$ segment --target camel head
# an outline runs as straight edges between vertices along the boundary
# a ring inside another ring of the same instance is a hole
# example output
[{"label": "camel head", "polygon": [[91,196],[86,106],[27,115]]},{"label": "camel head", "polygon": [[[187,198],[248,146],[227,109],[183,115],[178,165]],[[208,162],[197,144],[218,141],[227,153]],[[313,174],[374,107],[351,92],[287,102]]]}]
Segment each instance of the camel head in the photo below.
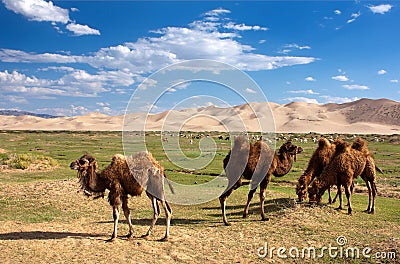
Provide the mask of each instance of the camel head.
[{"label": "camel head", "polygon": [[94,157],[86,153],[75,161],[70,164],[70,169],[78,171],[77,176],[78,174],[79,183],[81,184],[81,188],[86,196],[91,196],[96,194],[95,198],[103,197],[107,184],[104,180],[99,177],[98,170],[98,166],[96,161]]},{"label": "camel head", "polygon": [[322,200],[323,191],[320,187],[319,179],[315,179],[313,182],[311,187],[309,188],[308,189],[309,202],[311,203],[315,203],[320,204]]},{"label": "camel head", "polygon": [[279,152],[279,155],[285,154],[289,154],[289,155],[294,157],[294,161],[296,161],[296,155],[304,151],[303,150],[301,147],[294,145],[293,145],[291,141],[289,141],[285,143],[280,147],[278,154]]},{"label": "camel head", "polygon": [[296,186],[296,193],[298,196],[298,201],[301,202],[305,199],[307,198],[307,191],[306,184],[304,180],[305,179],[301,177],[299,180],[298,184]]}]

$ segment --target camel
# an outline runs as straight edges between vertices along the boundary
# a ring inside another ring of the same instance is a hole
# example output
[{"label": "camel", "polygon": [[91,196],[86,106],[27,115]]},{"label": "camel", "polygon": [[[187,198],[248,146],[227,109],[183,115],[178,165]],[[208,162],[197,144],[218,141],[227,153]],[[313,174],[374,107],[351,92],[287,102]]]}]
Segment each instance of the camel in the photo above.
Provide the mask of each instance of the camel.
[{"label": "camel", "polygon": [[114,155],[111,164],[99,173],[97,163],[94,157],[88,154],[85,154],[77,160],[70,164],[70,168],[78,171],[78,176],[81,188],[87,196],[95,195],[94,198],[103,197],[107,188],[109,191],[108,200],[113,209],[114,228],[111,238],[107,241],[114,241],[117,236],[117,229],[119,217],[119,209],[121,205],[126,219],[129,226],[129,232],[126,237],[133,238],[133,229],[130,216],[130,210],[128,207],[128,195],[135,196],[140,196],[146,187],[146,193],[152,202],[153,212],[153,219],[147,233],[141,237],[149,236],[157,220],[160,213],[159,202],[161,203],[166,215],[166,230],[165,235],[162,241],[168,240],[172,211],[166,200],[164,189],[164,177],[173,193],[173,189],[171,184],[166,177],[163,167],[155,160],[150,152],[141,152],[132,157],[128,157],[118,154]]},{"label": "camel", "polygon": [[372,156],[369,152],[366,143],[363,139],[359,138],[351,145],[344,141],[338,141],[336,145],[336,150],[331,161],[323,171],[320,177],[315,179],[308,191],[310,200],[319,203],[321,202],[321,198],[326,189],[327,189],[332,185],[337,185],[340,204],[337,209],[339,210],[343,209],[342,204],[341,186],[344,186],[346,197],[348,201],[348,214],[351,215],[352,211],[351,198],[354,179],[361,175],[362,179],[365,181],[369,192],[369,203],[366,211],[371,214],[373,214],[375,210],[376,182],[376,167],[375,162]]},{"label": "camel", "polygon": [[[290,170],[297,154],[304,150],[300,147],[293,145],[290,141],[282,145],[277,153],[270,148],[265,142],[261,141],[254,143],[249,143],[243,136],[235,138],[233,147],[223,161],[224,168],[228,181],[228,185],[226,189],[219,198],[221,206],[223,221],[226,226],[231,225],[226,216],[226,201],[232,192],[241,186],[251,184],[246,205],[244,210],[243,217],[247,217],[250,203],[259,184],[260,186],[260,209],[262,220],[269,220],[264,213],[264,202],[266,189],[271,179],[272,174],[277,177],[285,176]],[[242,176],[251,182],[242,183]]]},{"label": "camel", "polygon": [[[302,202],[306,197],[309,184],[317,177],[319,177],[323,170],[330,162],[335,151],[336,146],[335,142],[331,143],[326,138],[322,137],[318,140],[318,148],[314,152],[312,156],[309,161],[307,168],[304,172],[302,176],[298,179],[298,183],[296,187],[296,193],[298,197],[299,202]],[[330,205],[333,202],[331,197],[330,188],[328,188],[329,196],[329,201]],[[335,196],[334,200],[337,198]]]}]

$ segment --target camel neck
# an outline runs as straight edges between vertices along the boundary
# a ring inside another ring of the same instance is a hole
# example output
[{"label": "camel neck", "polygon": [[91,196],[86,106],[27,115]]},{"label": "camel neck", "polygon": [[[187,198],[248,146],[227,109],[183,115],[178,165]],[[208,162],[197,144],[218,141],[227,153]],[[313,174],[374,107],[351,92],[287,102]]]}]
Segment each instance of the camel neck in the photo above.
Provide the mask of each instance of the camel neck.
[{"label": "camel neck", "polygon": [[275,170],[273,173],[274,176],[279,177],[286,175],[291,169],[293,161],[289,153],[284,152],[277,155],[277,165]]}]

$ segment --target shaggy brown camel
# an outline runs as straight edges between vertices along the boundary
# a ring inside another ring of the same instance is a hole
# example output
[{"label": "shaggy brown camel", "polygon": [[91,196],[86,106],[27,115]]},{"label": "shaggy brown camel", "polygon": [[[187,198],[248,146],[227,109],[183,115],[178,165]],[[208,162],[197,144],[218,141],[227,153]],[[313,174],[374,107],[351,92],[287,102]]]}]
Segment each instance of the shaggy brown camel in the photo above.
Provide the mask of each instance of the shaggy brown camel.
[{"label": "shaggy brown camel", "polygon": [[[152,222],[147,232],[143,237],[149,236],[157,220],[160,213],[160,209],[158,203],[160,201],[165,212],[166,218],[166,232],[163,241],[168,240],[172,212],[170,207],[166,200],[164,189],[164,177],[166,178],[163,167],[155,160],[150,152],[141,152],[132,157],[128,157],[118,154],[114,155],[111,164],[100,173],[98,170],[97,162],[93,156],[86,154],[74,162],[70,163],[70,168],[78,171],[78,177],[82,189],[87,196],[96,195],[95,198],[102,197],[107,189],[109,190],[108,200],[113,209],[114,229],[111,237],[109,241],[114,241],[117,236],[117,229],[119,217],[119,209],[121,205],[126,219],[129,226],[129,232],[126,237],[133,238],[133,231],[128,204],[128,195],[135,196],[140,196],[145,188],[146,193],[152,202],[153,211],[154,213]],[[168,180],[166,179],[171,191],[173,192],[172,186]]]},{"label": "shaggy brown camel", "polygon": [[[332,158],[335,151],[336,146],[335,142],[331,143],[325,137],[321,137],[318,142],[318,146],[309,161],[307,168],[304,172],[302,176],[298,179],[298,183],[296,187],[296,193],[298,196],[299,203],[306,199],[308,187],[313,180],[317,177],[319,177],[323,170],[330,162]],[[333,202],[331,197],[330,188],[328,188],[329,196],[329,201],[330,205]],[[334,200],[337,198],[335,196]]]},{"label": "shaggy brown camel", "polygon": [[[228,180],[228,185],[225,191],[219,198],[221,206],[223,221],[225,225],[229,226],[230,224],[227,219],[226,214],[226,200],[233,191],[243,185],[251,184],[246,205],[244,210],[243,217],[247,217],[250,203],[259,184],[260,186],[260,208],[262,220],[268,220],[264,212],[264,202],[266,189],[271,179],[271,174],[278,177],[286,175],[291,169],[293,161],[293,156],[295,160],[297,154],[303,151],[301,147],[296,146],[289,142],[283,144],[276,154],[267,144],[262,141],[258,141],[254,144],[250,143],[243,137],[237,137],[234,141],[233,147],[223,161],[224,167]],[[242,183],[242,177],[250,181],[250,183]]]},{"label": "shaggy brown camel", "polygon": [[374,213],[375,208],[376,184],[376,169],[375,162],[372,156],[369,152],[365,141],[360,138],[351,146],[349,143],[342,141],[337,142],[336,150],[331,161],[323,171],[320,177],[315,179],[309,191],[310,201],[315,201],[320,204],[323,193],[332,185],[337,185],[340,204],[337,209],[343,209],[342,203],[341,186],[344,187],[348,203],[348,215],[352,214],[352,207],[351,202],[352,188],[354,179],[361,175],[361,176],[366,183],[369,193],[369,204],[367,210],[368,213]]}]

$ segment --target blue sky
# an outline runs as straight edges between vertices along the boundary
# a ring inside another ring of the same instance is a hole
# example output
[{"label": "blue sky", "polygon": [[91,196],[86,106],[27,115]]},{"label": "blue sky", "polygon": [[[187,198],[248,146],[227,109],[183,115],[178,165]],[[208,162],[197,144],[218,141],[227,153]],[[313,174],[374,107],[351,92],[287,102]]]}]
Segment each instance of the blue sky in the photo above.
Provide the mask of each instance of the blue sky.
[{"label": "blue sky", "polygon": [[[17,109],[59,115],[78,115],[96,111],[112,115],[123,114],[129,100],[138,85],[147,77],[158,70],[174,63],[192,59],[211,59],[227,63],[244,71],[256,81],[270,102],[284,104],[294,101],[320,103],[342,103],[364,98],[388,98],[400,102],[400,33],[400,3],[396,1],[218,1],[159,2],[139,1],[56,1],[50,2],[43,0],[0,0],[0,109]],[[231,105],[242,104],[241,100],[224,92],[224,88],[217,85],[193,83],[172,90],[157,102],[158,111],[173,108],[177,102],[198,94],[222,98]],[[193,103],[194,107],[211,105],[212,101],[200,101]]]}]

